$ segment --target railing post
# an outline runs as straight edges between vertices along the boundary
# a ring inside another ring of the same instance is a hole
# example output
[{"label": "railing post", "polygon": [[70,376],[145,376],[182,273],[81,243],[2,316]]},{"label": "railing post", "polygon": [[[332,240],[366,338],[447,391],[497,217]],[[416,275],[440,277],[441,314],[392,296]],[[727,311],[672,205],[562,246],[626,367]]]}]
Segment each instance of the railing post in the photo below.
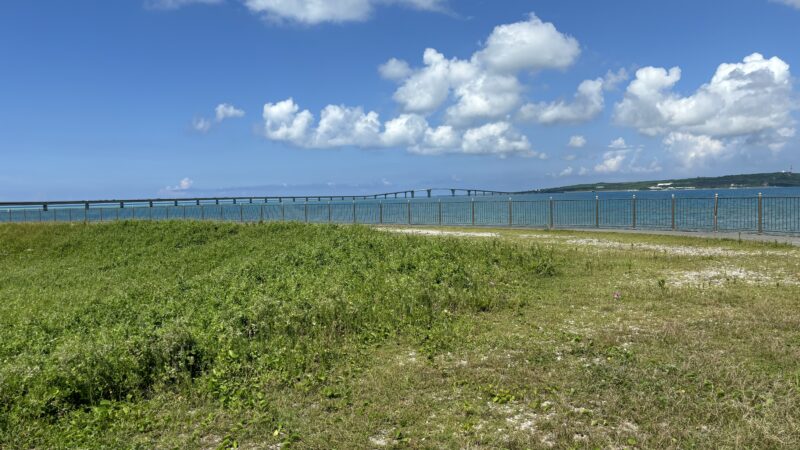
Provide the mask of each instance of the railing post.
[{"label": "railing post", "polygon": [[308,201],[306,198],[306,201],[304,203],[304,220],[307,224],[308,222]]},{"label": "railing post", "polygon": [[352,202],[352,208],[353,222],[354,224],[357,223],[356,206],[355,199],[353,199]]},{"label": "railing post", "polygon": [[475,224],[475,205],[474,198],[471,198],[471,220],[473,227]]},{"label": "railing post", "polygon": [[762,234],[763,230],[763,200],[762,193],[758,193],[758,201],[757,205],[758,209],[758,234]]},{"label": "railing post", "polygon": [[201,220],[204,220],[204,208],[201,204],[200,206],[201,218]]},{"label": "railing post", "polygon": [[383,206],[382,201],[379,201],[379,224],[383,224]]},{"label": "railing post", "polygon": [[600,224],[599,215],[599,196],[596,196],[595,200],[595,228],[599,228]]},{"label": "railing post", "polygon": [[718,232],[718,199],[719,201],[718,193],[715,193],[714,198],[713,222],[713,230],[715,233]]},{"label": "railing post", "polygon": [[671,196],[671,228],[674,232],[676,229],[676,221],[675,217],[676,209],[676,201],[675,196],[673,193]]},{"label": "railing post", "polygon": [[636,200],[636,196],[635,193],[632,197],[632,229],[636,229],[637,216],[637,212],[636,208],[637,204]]},{"label": "railing post", "polygon": [[412,218],[411,203],[409,199],[407,202],[408,224],[411,225],[412,223]]},{"label": "railing post", "polygon": [[285,222],[285,204],[281,202],[280,207],[281,205],[281,221],[284,222]]},{"label": "railing post", "polygon": [[552,197],[550,197],[549,200],[549,220],[548,227],[551,231],[554,227],[554,201]]},{"label": "railing post", "polygon": [[512,202],[512,198],[510,197],[509,196],[508,203],[508,226],[511,227],[513,222]]},{"label": "railing post", "polygon": [[332,209],[330,199],[328,202],[328,223],[332,223]]},{"label": "railing post", "polygon": [[259,218],[259,222],[263,222],[264,218],[264,205],[260,205],[260,211]]},{"label": "railing post", "polygon": [[438,201],[438,224],[441,225],[442,225],[442,203],[440,198]]}]

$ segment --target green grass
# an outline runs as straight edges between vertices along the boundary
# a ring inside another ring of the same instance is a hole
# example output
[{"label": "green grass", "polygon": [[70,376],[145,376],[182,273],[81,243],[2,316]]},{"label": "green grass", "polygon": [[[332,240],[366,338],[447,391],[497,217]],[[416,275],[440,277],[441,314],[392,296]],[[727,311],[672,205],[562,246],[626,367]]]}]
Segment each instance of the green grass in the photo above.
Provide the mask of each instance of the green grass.
[{"label": "green grass", "polygon": [[730,447],[799,448],[800,439],[800,252],[787,246],[655,236],[500,230],[497,238],[408,236],[357,226],[125,222],[99,225],[0,225],[0,447],[177,448],[273,448],[277,444],[299,448],[461,448]]}]

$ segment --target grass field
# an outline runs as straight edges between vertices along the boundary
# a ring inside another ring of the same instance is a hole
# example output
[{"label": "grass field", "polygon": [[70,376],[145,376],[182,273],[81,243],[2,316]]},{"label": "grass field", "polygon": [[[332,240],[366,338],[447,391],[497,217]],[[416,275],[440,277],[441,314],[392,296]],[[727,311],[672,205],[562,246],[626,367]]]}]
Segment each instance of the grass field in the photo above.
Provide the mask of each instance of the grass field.
[{"label": "grass field", "polygon": [[657,236],[502,230],[461,230],[462,234],[420,235],[418,230],[381,230],[358,226],[126,222],[100,225],[52,224],[0,226],[0,448],[532,448],[800,448],[800,249],[779,245]]}]

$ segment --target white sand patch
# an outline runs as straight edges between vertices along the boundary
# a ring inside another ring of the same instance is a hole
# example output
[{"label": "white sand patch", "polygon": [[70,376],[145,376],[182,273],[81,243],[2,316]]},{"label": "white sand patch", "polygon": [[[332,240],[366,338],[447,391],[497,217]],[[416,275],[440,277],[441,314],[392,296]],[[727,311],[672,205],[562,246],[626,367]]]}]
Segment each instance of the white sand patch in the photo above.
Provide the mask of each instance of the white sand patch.
[{"label": "white sand patch", "polygon": [[736,250],[719,247],[699,247],[679,245],[671,245],[640,243],[628,243],[603,239],[587,238],[581,238],[577,239],[567,239],[564,243],[579,245],[622,250],[631,250],[650,251],[679,256],[719,256],[728,257],[762,255],[780,255],[785,256],[796,255],[792,252],[771,250],[755,251]]},{"label": "white sand patch", "polygon": [[377,447],[386,447],[389,443],[389,437],[388,439],[389,432],[384,430],[378,435],[369,437],[369,443]]},{"label": "white sand patch", "polygon": [[800,284],[800,280],[788,276],[782,273],[772,273],[760,272],[732,266],[719,266],[695,271],[685,271],[672,273],[667,280],[668,284],[676,287],[693,286],[719,286],[730,283],[741,283],[753,285],[780,284],[783,285],[796,285]]},{"label": "white sand patch", "polygon": [[513,428],[520,431],[531,431],[535,429],[536,423],[538,416],[537,414],[529,413],[521,413],[511,417],[509,417],[506,419],[509,425]]},{"label": "white sand patch", "polygon": [[434,236],[445,236],[468,237],[499,237],[499,233],[487,232],[473,232],[451,231],[441,230],[405,228],[378,228],[381,230],[395,233],[419,235]]}]

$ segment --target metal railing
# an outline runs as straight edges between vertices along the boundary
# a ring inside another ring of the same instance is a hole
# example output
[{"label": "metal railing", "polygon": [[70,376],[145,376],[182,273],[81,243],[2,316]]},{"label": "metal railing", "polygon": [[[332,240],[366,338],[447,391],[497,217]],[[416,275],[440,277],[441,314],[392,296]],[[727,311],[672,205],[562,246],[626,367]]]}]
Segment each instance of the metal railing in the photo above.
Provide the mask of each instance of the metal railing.
[{"label": "metal railing", "polygon": [[174,201],[168,204],[149,201],[124,205],[104,204],[68,204],[48,207],[19,205],[14,208],[0,209],[0,223],[27,222],[103,222],[121,220],[207,220],[241,222],[294,221],[313,223],[347,223],[401,225],[445,225],[531,227],[554,229],[562,228],[633,229],[729,232],[734,231],[771,234],[800,234],[800,197],[765,197],[760,194],[756,197],[667,198],[618,198],[521,200],[513,198],[485,201],[428,198],[404,201],[341,201],[247,202],[213,203]]}]

